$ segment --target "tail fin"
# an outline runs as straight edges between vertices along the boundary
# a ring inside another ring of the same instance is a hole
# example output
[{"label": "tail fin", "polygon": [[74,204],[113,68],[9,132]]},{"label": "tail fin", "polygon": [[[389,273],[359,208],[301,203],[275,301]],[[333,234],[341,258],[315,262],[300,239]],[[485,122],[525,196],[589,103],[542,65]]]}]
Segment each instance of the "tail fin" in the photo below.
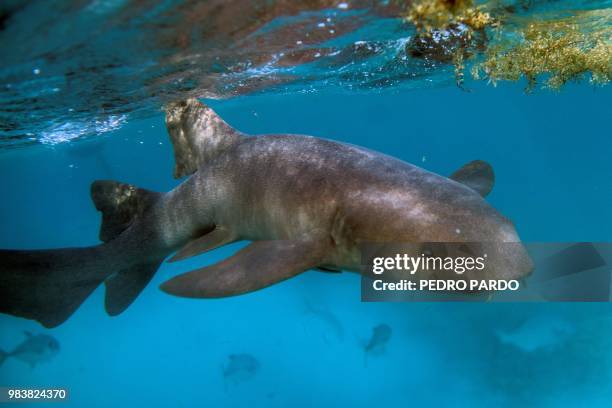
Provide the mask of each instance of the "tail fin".
[{"label": "tail fin", "polygon": [[96,288],[106,278],[106,273],[95,269],[97,262],[92,262],[98,255],[98,246],[89,248],[73,248],[50,250],[15,251],[11,250],[0,250],[0,312],[30,319],[35,319],[46,327],[54,327],[65,321]]},{"label": "tail fin", "polygon": [[[139,263],[138,259],[123,261],[108,258],[115,255],[105,244],[93,247],[44,250],[0,250],[0,312],[39,321],[44,327],[54,327],[68,319],[84,301],[102,282],[106,279],[106,310],[111,315],[119,314],[129,306],[150,280],[162,260],[153,262],[149,259],[144,263]],[[100,231],[100,239],[106,243],[117,237],[158,198],[159,194],[113,181],[97,181],[92,184],[91,193],[96,208],[102,212],[102,223]],[[122,268],[114,275],[107,279],[114,271],[108,268]]]}]

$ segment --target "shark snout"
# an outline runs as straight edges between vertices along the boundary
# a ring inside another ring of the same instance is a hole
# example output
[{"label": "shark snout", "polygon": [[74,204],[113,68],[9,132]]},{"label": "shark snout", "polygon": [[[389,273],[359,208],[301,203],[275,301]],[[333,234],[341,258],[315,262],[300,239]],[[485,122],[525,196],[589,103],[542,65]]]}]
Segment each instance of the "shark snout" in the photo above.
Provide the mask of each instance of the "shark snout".
[{"label": "shark snout", "polygon": [[518,279],[524,279],[533,273],[534,267],[534,263],[531,257],[524,246],[521,244],[517,245],[521,247],[515,253],[513,262],[514,264],[512,268]]},{"label": "shark snout", "polygon": [[520,280],[529,276],[534,271],[534,263],[525,246],[520,242],[505,242],[496,244],[491,256],[489,255],[492,264],[491,268],[496,278],[508,280]]}]

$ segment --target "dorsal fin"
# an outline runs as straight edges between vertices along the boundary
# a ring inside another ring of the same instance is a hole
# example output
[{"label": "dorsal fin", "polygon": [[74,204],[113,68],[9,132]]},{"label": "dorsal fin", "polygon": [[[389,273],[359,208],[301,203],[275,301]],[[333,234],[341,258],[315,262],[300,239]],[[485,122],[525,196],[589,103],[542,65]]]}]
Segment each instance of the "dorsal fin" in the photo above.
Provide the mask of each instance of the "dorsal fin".
[{"label": "dorsal fin", "polygon": [[91,196],[95,206],[102,214],[102,221],[100,231],[100,238],[103,242],[107,242],[115,238],[126,229],[132,222],[135,217],[143,213],[154,202],[162,195],[148,190],[138,188],[132,185],[109,180],[97,180],[92,183],[91,188]]},{"label": "dorsal fin", "polygon": [[202,165],[239,141],[243,134],[230,126],[211,109],[194,98],[175,102],[166,107],[166,125],[174,148],[175,158],[174,178],[178,178],[192,174]]},{"label": "dorsal fin", "polygon": [[465,185],[476,191],[483,197],[485,197],[489,194],[493,187],[495,179],[492,166],[486,162],[481,160],[475,160],[466,164],[452,174],[449,178]]}]

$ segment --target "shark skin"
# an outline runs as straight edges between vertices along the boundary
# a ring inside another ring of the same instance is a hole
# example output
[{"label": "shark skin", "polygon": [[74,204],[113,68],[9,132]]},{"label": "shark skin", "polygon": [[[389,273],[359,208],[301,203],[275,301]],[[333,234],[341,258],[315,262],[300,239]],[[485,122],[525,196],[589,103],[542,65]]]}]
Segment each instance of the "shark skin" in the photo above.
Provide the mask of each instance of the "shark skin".
[{"label": "shark skin", "polygon": [[498,254],[496,264],[488,265],[489,272],[497,279],[519,279],[530,273],[534,266],[512,223],[483,199],[495,184],[492,167],[479,159],[469,163],[447,178],[381,153],[349,144],[309,136],[288,134],[247,135],[231,127],[210,108],[193,98],[171,104],[166,109],[166,123],[175,153],[175,178],[188,177],[171,192],[158,193],[114,181],[94,181],[91,191],[93,203],[102,214],[101,244],[93,247],[40,250],[0,250],[0,312],[36,320],[49,328],[64,322],[103,281],[106,287],[105,307],[110,316],[122,313],[146,286],[162,262],[170,255],[176,253],[170,261],[179,261],[237,241],[246,240],[253,242],[232,256],[218,263],[179,275],[162,284],[160,289],[172,295],[195,298],[212,298],[238,295],[261,289],[315,268],[331,271],[341,270],[362,273],[361,244],[369,242],[438,242],[479,243],[489,254]]}]

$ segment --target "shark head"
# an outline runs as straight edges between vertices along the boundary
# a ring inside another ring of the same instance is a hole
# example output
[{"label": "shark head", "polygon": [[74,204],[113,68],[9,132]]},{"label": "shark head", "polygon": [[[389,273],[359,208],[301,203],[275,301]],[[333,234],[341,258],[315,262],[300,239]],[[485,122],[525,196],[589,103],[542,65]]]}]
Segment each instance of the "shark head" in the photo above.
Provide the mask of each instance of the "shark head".
[{"label": "shark head", "polygon": [[[464,166],[447,179],[441,177],[432,183],[433,187],[427,191],[427,200],[420,200],[423,205],[418,215],[420,219],[416,242],[420,242],[417,254],[438,259],[451,257],[456,260],[455,274],[447,275],[462,279],[486,279],[519,280],[529,275],[534,270],[534,265],[512,222],[484,199],[492,189],[494,181],[493,170],[487,162],[475,161]],[[482,268],[469,267],[476,262],[484,264]],[[441,275],[433,278],[443,278]]]}]

